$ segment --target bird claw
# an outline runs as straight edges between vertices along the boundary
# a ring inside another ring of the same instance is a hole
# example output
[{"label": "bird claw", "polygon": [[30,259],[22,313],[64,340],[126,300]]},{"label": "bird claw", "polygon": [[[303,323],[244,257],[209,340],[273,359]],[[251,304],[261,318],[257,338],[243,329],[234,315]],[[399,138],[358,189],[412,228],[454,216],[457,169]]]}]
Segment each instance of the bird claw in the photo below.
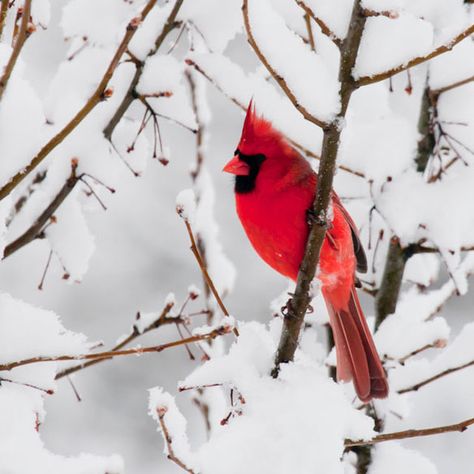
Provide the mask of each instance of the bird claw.
[{"label": "bird claw", "polygon": [[326,214],[323,210],[317,216],[313,208],[309,208],[306,212],[306,219],[308,224],[311,225],[315,224],[319,226],[328,228],[328,223]]}]

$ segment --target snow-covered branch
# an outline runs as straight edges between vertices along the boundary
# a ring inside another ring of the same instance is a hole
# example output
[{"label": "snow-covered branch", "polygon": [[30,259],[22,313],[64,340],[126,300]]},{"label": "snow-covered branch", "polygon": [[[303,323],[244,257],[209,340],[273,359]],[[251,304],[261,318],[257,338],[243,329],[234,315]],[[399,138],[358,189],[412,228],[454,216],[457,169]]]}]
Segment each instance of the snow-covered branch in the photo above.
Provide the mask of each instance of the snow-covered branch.
[{"label": "snow-covered branch", "polygon": [[376,83],[382,81],[391,77],[410,68],[426,62],[442,54],[450,51],[459,43],[470,36],[474,33],[474,23],[456,36],[450,41],[432,50],[431,52],[421,56],[416,57],[403,64],[397,66],[383,72],[369,76],[355,77],[356,87],[361,87],[367,85]]},{"label": "snow-covered branch", "polygon": [[[30,34],[34,31],[34,27],[30,22],[31,8],[32,0],[25,0],[21,14],[22,15],[20,27],[16,35],[14,46],[12,52],[0,78],[0,101],[1,101],[11,75],[21,51]],[[5,19],[7,6],[3,5],[3,3],[9,4],[6,2],[2,2],[2,9],[0,23],[3,29]],[[1,35],[1,29],[0,31],[0,37]]]},{"label": "snow-covered branch", "polygon": [[33,364],[45,362],[77,361],[80,360],[95,360],[110,359],[115,357],[146,354],[147,353],[158,353],[170,348],[176,347],[202,341],[215,339],[216,337],[228,334],[235,329],[233,322],[228,317],[219,325],[207,332],[201,333],[177,340],[154,346],[141,347],[119,350],[114,350],[94,353],[73,355],[43,356],[33,357],[8,363],[0,364],[0,371],[9,371],[18,367]]},{"label": "snow-covered branch", "polygon": [[10,194],[41,162],[69,135],[73,132],[76,128],[100,102],[105,100],[113,94],[113,90],[106,89],[122,57],[140,25],[145,19],[155,5],[157,0],[149,0],[139,15],[129,21],[122,39],[116,51],[99,83],[93,93],[87,101],[68,123],[41,148],[28,165],[16,173],[0,190],[0,201]]},{"label": "snow-covered branch", "polygon": [[474,424],[474,418],[470,418],[458,423],[431,428],[419,429],[411,429],[397,432],[380,434],[369,440],[354,440],[346,439],[344,444],[348,448],[358,446],[364,446],[377,444],[382,442],[428,436],[452,432],[463,432],[468,429],[468,427]]}]

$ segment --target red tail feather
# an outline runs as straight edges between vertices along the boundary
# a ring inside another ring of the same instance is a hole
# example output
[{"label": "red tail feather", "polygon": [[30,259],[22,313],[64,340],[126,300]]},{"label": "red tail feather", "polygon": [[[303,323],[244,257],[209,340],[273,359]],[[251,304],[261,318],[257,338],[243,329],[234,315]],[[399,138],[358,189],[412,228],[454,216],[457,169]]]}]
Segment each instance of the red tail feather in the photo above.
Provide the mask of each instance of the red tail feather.
[{"label": "red tail feather", "polygon": [[385,398],[388,394],[388,385],[385,373],[364,316],[354,287],[351,291],[348,303],[342,308],[334,299],[334,295],[328,290],[323,288],[323,293],[330,317],[330,321],[336,346],[337,364],[337,375],[339,380],[349,381],[353,379],[356,392],[361,401],[366,402],[373,398]]}]

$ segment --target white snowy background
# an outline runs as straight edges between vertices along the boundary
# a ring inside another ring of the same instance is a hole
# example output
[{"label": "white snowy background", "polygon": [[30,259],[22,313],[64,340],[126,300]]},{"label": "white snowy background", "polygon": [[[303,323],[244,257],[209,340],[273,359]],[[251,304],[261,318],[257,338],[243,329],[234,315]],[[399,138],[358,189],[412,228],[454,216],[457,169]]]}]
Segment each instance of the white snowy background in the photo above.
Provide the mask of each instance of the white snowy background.
[{"label": "white snowy background", "polygon": [[[71,378],[81,398],[79,402],[68,380],[53,381],[61,363],[32,364],[0,374],[4,378],[53,390],[54,394],[6,381],[0,385],[0,473],[184,473],[165,457],[157,410],[160,406],[174,438],[175,453],[196,473],[352,472],[353,455],[342,456],[344,438],[371,438],[373,421],[357,408],[351,386],[337,386],[327,376],[323,304],[317,300],[295,364],[284,368],[278,382],[269,377],[281,323],[272,314],[285,302],[288,283],[261,262],[251,248],[235,216],[232,180],[220,170],[232,155],[240,135],[243,113],[227,95],[245,107],[252,96],[258,109],[301,148],[319,154],[322,132],[302,118],[280,91],[246,42],[239,0],[185,0],[177,17],[187,28],[170,33],[157,54],[147,59],[137,90],[141,95],[170,92],[172,96],[148,99],[159,113],[174,120],[158,118],[163,147],[156,153],[167,165],[153,158],[152,122],[128,153],[145,111],[135,102],[113,132],[114,151],[101,132],[122,99],[135,69],[131,62],[120,64],[112,79],[113,92],[39,167],[48,174],[10,223],[12,205],[27,191],[35,172],[0,204],[0,244],[10,243],[32,223],[69,177],[71,158],[78,158],[78,173],[87,173],[117,190],[112,194],[91,179],[87,180],[108,210],[80,182],[55,215],[58,221],[48,226],[44,239],[34,241],[0,263],[0,364],[41,355],[82,354],[101,342],[105,350],[130,331],[137,312],[159,314],[170,292],[175,293],[174,315],[187,296],[190,284],[202,287],[202,276],[190,250],[184,222],[176,215],[176,195],[193,184],[190,174],[196,161],[195,135],[188,130],[197,126],[185,72],[191,73],[196,85],[200,123],[205,123],[204,164],[194,189],[199,201],[191,223],[208,245],[210,271],[232,315],[239,321],[240,339],[228,334],[204,349],[212,358],[203,364],[199,347],[190,346],[197,360],[191,362],[183,346],[156,354],[118,358],[78,372]],[[365,177],[338,170],[335,187],[359,225],[371,262],[367,281],[380,282],[389,235],[398,234],[403,246],[426,239],[426,245],[439,248],[441,254],[416,255],[409,262],[397,311],[384,322],[374,337],[381,354],[388,357],[391,396],[374,404],[387,432],[454,423],[473,416],[474,370],[470,367],[402,396],[394,393],[444,370],[474,360],[473,299],[467,276],[474,271],[474,259],[460,249],[474,245],[474,170],[459,159],[435,182],[428,182],[453,156],[452,152],[431,161],[424,175],[415,171],[418,113],[428,66],[431,89],[441,88],[474,75],[474,42],[468,37],[451,52],[410,70],[411,94],[406,72],[388,80],[358,90],[352,98],[343,134],[338,162]],[[129,22],[147,2],[114,0],[33,0],[32,19],[37,29],[26,42],[0,103],[0,186],[4,185],[81,107],[97,85]],[[303,12],[296,3],[280,0],[250,0],[249,15],[255,39],[273,66],[283,75],[301,103],[322,121],[331,120],[338,111],[336,47],[313,23],[317,55],[299,38],[306,35]],[[461,0],[412,1],[365,0],[366,9],[398,11],[396,18],[369,17],[354,73],[356,78],[383,72],[450,40],[474,22],[474,15]],[[469,431],[381,444],[375,450],[370,474],[471,472],[473,433]],[[440,95],[438,112],[446,127],[459,142],[463,161],[474,164],[474,82]],[[135,58],[145,59],[175,2],[158,2],[128,48]],[[352,1],[307,0],[306,4],[341,38],[347,30]],[[210,405],[211,437],[207,439],[203,417],[192,400],[193,391],[178,392],[178,388],[217,383],[225,386],[208,388],[204,398]],[[180,338],[173,324],[143,336],[132,344],[153,345]],[[0,67],[7,63],[17,2],[9,14],[0,49]],[[421,347],[442,340],[448,347],[427,350],[402,365],[396,362]],[[229,393],[232,386],[244,397],[231,410]],[[41,291],[37,289],[51,249],[54,253]],[[368,318],[374,315],[373,300],[369,295],[362,300]],[[189,311],[198,311],[206,305],[203,296],[188,304]],[[217,90],[188,63],[196,64],[219,86]],[[374,252],[380,228],[386,236]],[[205,324],[204,316],[195,316],[194,327]],[[282,303],[269,303],[283,293]],[[221,426],[230,410],[233,416]],[[462,296],[449,298],[457,290]]]}]

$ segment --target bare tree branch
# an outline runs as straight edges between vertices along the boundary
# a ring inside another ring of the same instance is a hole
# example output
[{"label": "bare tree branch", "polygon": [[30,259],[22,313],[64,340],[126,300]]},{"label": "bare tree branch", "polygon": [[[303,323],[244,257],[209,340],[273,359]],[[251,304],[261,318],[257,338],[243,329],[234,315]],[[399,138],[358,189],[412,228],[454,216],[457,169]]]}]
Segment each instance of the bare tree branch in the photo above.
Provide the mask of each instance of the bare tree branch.
[{"label": "bare tree branch", "polygon": [[51,202],[30,227],[25,232],[12,242],[6,246],[4,250],[3,259],[8,257],[34,240],[39,238],[44,227],[59,207],[70,194],[79,180],[80,180],[80,176],[76,176],[76,167],[73,164],[71,174],[62,187]]},{"label": "bare tree branch", "polygon": [[[179,315],[175,317],[168,317],[170,311],[175,304],[172,302],[165,305],[157,319],[140,331],[135,324],[131,333],[119,343],[114,346],[111,350],[113,352],[121,349],[140,336],[165,325],[172,324],[179,322],[184,322],[183,316]],[[109,360],[113,357],[108,358],[102,358],[93,360],[62,370],[56,374],[55,379],[59,379],[103,361]]]},{"label": "bare tree branch", "polygon": [[[190,239],[191,245],[190,249],[195,257],[204,278],[206,282],[214,296],[220,308],[224,315],[229,316],[230,315],[219,294],[208,272],[205,264],[198,250],[192,229],[187,219],[184,219],[185,225]],[[239,336],[238,329],[234,326],[233,331],[236,336]]]},{"label": "bare tree branch", "polygon": [[437,89],[432,89],[431,93],[437,96],[438,96],[443,93],[448,91],[462,86],[473,81],[474,81],[474,75],[459,81],[453,83],[447,86],[442,87]]},{"label": "bare tree branch", "polygon": [[425,55],[414,58],[407,62],[383,72],[369,76],[362,76],[355,81],[356,87],[360,87],[382,81],[399,73],[417,65],[421,64],[449,51],[460,42],[474,33],[474,23],[455,37],[449,42],[438,47],[429,53]]},{"label": "bare tree branch", "polygon": [[191,474],[195,474],[195,471],[186,466],[184,462],[175,455],[174,451],[172,446],[173,440],[171,436],[164,420],[167,409],[163,408],[157,408],[156,410],[161,428],[163,436],[167,449],[168,453],[167,455],[168,459],[175,463],[181,468],[187,472]]},{"label": "bare tree branch", "polygon": [[344,443],[346,448],[358,446],[362,446],[373,445],[382,442],[427,436],[452,432],[463,432],[474,423],[474,417],[455,424],[423,429],[410,429],[408,430],[390,433],[380,434],[369,440],[356,440],[346,439]]},{"label": "bare tree branch", "polygon": [[206,333],[194,335],[187,338],[177,340],[159,345],[146,347],[140,347],[128,349],[76,355],[44,356],[34,357],[8,363],[0,364],[0,371],[8,371],[21,366],[44,362],[52,362],[84,360],[110,359],[114,357],[122,356],[137,355],[148,353],[157,353],[170,348],[202,341],[215,339],[216,337],[230,333],[233,328],[226,325],[222,325]]},{"label": "bare tree branch", "polygon": [[[318,173],[318,184],[315,198],[312,209],[315,218],[310,230],[303,260],[300,267],[294,296],[287,302],[287,312],[285,316],[279,345],[275,359],[275,367],[272,373],[274,377],[278,376],[280,364],[293,360],[302,324],[311,299],[309,292],[311,283],[315,275],[315,270],[319,260],[319,255],[328,224],[327,210],[329,205],[341,131],[337,121],[344,118],[352,93],[355,89],[351,73],[354,66],[366,20],[361,11],[360,0],[355,0],[353,9],[348,34],[342,45],[339,72],[341,107],[341,111],[336,121],[328,125],[324,130],[322,153]],[[245,12],[246,0],[244,0],[244,16]]]},{"label": "bare tree branch", "polygon": [[306,14],[310,16],[320,28],[323,34],[325,35],[340,49],[342,46],[343,41],[334,33],[322,19],[318,17],[310,7],[306,4],[304,0],[295,0],[298,5],[304,10]]},{"label": "bare tree branch", "polygon": [[147,59],[156,53],[169,33],[180,24],[176,19],[178,13],[182,5],[184,0],[176,0],[176,1],[160,33],[156,39],[154,46],[148,53],[146,58],[142,61],[136,58],[133,61],[136,67],[134,75],[127,91],[118,108],[106,126],[103,131],[105,137],[110,141],[114,130],[131,104],[137,97],[136,88],[143,72],[144,66]]},{"label": "bare tree branch", "polygon": [[128,24],[124,35],[119,46],[98,85],[93,93],[84,105],[66,125],[42,147],[27,166],[22,169],[7,182],[0,190],[0,200],[8,196],[19,183],[31,173],[49,154],[53,150],[69,135],[100,102],[106,99],[106,88],[116,69],[123,54],[138,28],[141,22],[143,22],[151,10],[156,5],[157,0],[149,0],[138,17],[133,18]]},{"label": "bare tree branch", "polygon": [[275,70],[261,51],[254,38],[251,28],[248,13],[248,0],[244,0],[242,8],[244,23],[248,41],[259,59],[266,68],[294,106],[303,116],[307,120],[323,129],[327,128],[329,124],[317,118],[308,111],[304,106],[299,103],[297,98],[287,84],[284,78]]},{"label": "bare tree branch", "polygon": [[1,0],[0,15],[0,41],[2,37],[5,24],[9,6],[9,0]]},{"label": "bare tree branch", "polygon": [[474,365],[474,360],[461,365],[447,369],[441,372],[418,383],[406,388],[398,390],[397,393],[401,394],[413,391],[417,391],[420,388],[447,375],[454,373]]},{"label": "bare tree branch", "polygon": [[[1,100],[20,53],[23,47],[25,42],[29,36],[29,27],[31,11],[31,6],[32,0],[25,0],[23,7],[21,24],[19,29],[12,52],[8,61],[0,78],[0,102]],[[4,2],[2,1],[0,24],[2,30],[6,14],[6,10],[8,7],[8,2]],[[7,3],[7,5],[3,4]],[[1,29],[0,34],[1,36]]]}]

